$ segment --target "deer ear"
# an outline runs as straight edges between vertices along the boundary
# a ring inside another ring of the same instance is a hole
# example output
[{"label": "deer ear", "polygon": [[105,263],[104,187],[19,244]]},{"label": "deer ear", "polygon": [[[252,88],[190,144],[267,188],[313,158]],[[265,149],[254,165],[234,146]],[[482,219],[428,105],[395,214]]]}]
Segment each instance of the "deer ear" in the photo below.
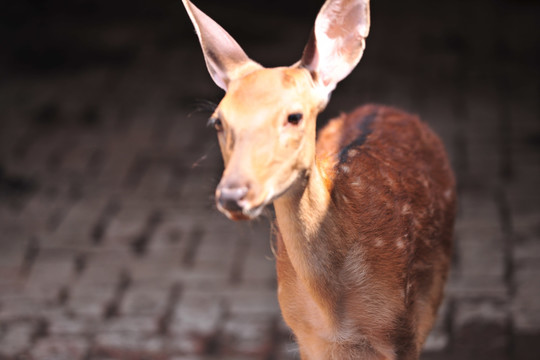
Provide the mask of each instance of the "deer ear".
[{"label": "deer ear", "polygon": [[319,12],[310,38],[304,50],[300,65],[310,70],[317,84],[322,85],[329,94],[334,89],[337,83],[345,78],[355,67],[361,59],[365,46],[365,39],[369,34],[370,21],[369,0],[327,0]]},{"label": "deer ear", "polygon": [[218,24],[194,5],[188,0],[182,0],[183,3],[194,26],[201,45],[208,70],[212,78],[217,85],[226,91],[230,81],[256,69],[262,66],[249,59],[238,43]]}]

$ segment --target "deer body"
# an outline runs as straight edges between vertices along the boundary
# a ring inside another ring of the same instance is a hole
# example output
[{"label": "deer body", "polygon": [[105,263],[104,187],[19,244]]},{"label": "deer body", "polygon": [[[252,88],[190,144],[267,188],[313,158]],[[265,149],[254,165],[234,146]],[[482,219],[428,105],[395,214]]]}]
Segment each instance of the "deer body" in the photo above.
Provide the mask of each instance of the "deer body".
[{"label": "deer body", "polygon": [[256,218],[267,204],[274,203],[278,228],[277,245],[278,296],[284,319],[296,335],[302,359],[417,359],[424,341],[432,325],[440,302],[449,264],[455,207],[455,183],[443,146],[435,134],[414,116],[391,108],[369,105],[332,120],[320,132],[316,142],[316,116],[325,107],[333,88],[356,66],[362,55],[369,27],[369,3],[365,0],[327,0],[318,16],[313,33],[300,62],[290,67],[266,69],[249,59],[230,35],[187,0],[182,0],[197,30],[209,72],[216,83],[227,92],[210,120],[216,128],[226,169],[216,191],[217,208],[233,220]]},{"label": "deer body", "polygon": [[[393,109],[376,106],[366,106],[332,121],[320,131],[313,178],[308,180],[304,191],[292,192],[274,201],[279,231],[277,251],[278,293],[284,318],[294,331],[306,359],[416,359],[432,324],[440,301],[449,264],[454,206],[454,182],[442,145],[436,136],[415,117]],[[319,201],[322,192],[327,201]],[[325,214],[321,220],[316,214]]]}]

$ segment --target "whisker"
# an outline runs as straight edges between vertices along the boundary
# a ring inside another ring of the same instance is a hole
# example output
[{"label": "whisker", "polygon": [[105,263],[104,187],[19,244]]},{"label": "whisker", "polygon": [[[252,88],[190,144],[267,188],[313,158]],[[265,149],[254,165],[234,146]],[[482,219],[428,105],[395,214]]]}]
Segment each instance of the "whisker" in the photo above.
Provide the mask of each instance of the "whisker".
[{"label": "whisker", "polygon": [[209,100],[199,99],[200,100],[196,100],[196,103],[197,111],[204,112],[208,112],[213,113],[217,107],[217,104]]},{"label": "whisker", "polygon": [[203,161],[205,161],[208,157],[209,152],[216,146],[215,142],[208,147],[203,155],[199,157],[196,161],[192,163],[191,168],[192,169],[199,167]]},{"label": "whisker", "polygon": [[188,117],[190,117],[194,114],[201,113],[209,114],[207,115],[209,116],[214,113],[215,109],[217,108],[217,104],[209,100],[201,99],[197,99],[194,104],[193,106],[194,106],[193,110],[188,114]]}]

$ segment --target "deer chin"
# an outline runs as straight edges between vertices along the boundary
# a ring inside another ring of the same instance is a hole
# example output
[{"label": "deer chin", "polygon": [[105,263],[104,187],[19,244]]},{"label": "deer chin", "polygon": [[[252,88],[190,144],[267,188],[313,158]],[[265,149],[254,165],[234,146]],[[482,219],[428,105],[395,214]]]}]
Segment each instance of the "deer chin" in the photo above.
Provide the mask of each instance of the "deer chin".
[{"label": "deer chin", "polygon": [[256,206],[252,206],[246,203],[245,201],[243,205],[241,201],[242,209],[237,211],[229,210],[222,207],[219,203],[217,204],[218,210],[228,217],[230,220],[239,221],[243,221],[252,220],[256,218],[261,214],[264,209],[268,204],[268,202],[263,202]]},{"label": "deer chin", "polygon": [[247,215],[242,212],[238,211],[233,212],[229,211],[222,211],[230,220],[237,221],[246,221],[251,220],[254,218]]}]

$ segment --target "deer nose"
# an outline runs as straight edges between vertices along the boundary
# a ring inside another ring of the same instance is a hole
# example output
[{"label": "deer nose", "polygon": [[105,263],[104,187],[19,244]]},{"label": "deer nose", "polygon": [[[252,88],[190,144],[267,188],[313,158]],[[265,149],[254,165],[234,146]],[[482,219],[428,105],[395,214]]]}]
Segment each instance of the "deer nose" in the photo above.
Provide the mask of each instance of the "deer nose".
[{"label": "deer nose", "polygon": [[217,200],[220,206],[224,209],[228,211],[235,212],[241,212],[244,208],[240,205],[240,201],[244,199],[249,191],[249,187],[247,185],[231,184],[225,184],[218,187],[217,194]]}]

